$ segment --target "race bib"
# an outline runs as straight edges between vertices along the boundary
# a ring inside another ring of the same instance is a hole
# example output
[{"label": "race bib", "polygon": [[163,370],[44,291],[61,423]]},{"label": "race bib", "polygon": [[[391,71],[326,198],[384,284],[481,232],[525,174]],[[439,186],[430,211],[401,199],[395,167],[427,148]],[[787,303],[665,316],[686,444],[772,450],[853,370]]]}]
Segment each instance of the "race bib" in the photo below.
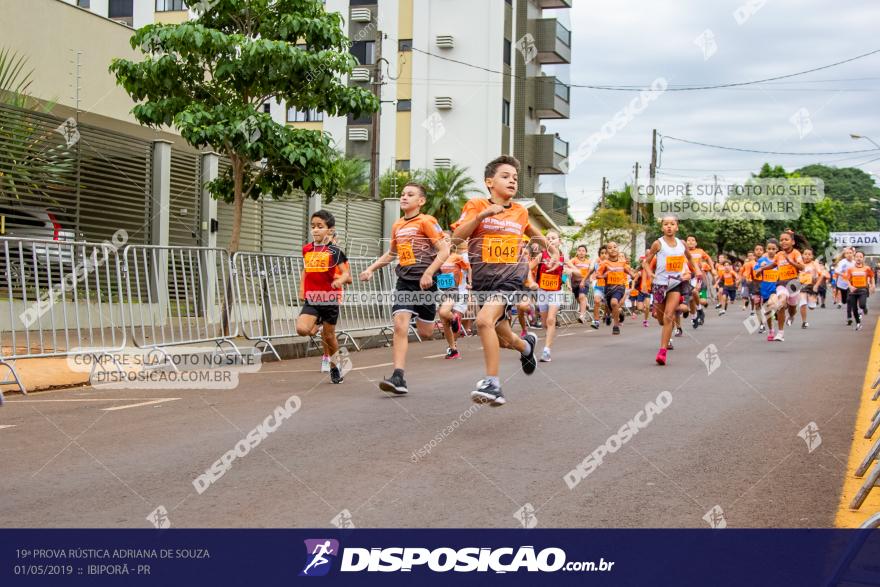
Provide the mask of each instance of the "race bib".
[{"label": "race bib", "polygon": [[725,277],[724,280],[724,285],[729,287],[734,285],[734,279],[729,277]]},{"label": "race bib", "polygon": [[801,284],[810,285],[812,284],[812,280],[813,278],[811,273],[807,272],[801,272],[799,275],[799,281]]},{"label": "race bib", "polygon": [[622,285],[626,285],[626,274],[622,271],[616,271],[614,272],[609,272],[606,276],[606,283],[613,286]]},{"label": "race bib", "polygon": [[442,273],[437,276],[437,287],[440,289],[450,289],[455,287],[455,278],[453,273]]},{"label": "race bib", "polygon": [[670,273],[677,273],[681,272],[684,266],[685,262],[685,256],[670,256],[665,259],[666,267],[666,271]]},{"label": "race bib", "polygon": [[412,246],[412,243],[399,243],[397,246],[398,259],[400,266],[409,266],[414,265],[416,261]]},{"label": "race bib", "polygon": [[550,274],[542,273],[540,279],[539,283],[539,287],[543,290],[550,291],[557,291],[560,287],[560,279],[558,275],[554,275]]},{"label": "race bib", "polygon": [[499,264],[514,264],[518,262],[520,239],[519,235],[492,235],[483,237],[482,246],[482,259],[484,263]]},{"label": "race bib", "polygon": [[851,286],[858,288],[863,288],[867,287],[867,275],[852,275],[851,282]]},{"label": "race bib", "polygon": [[792,265],[788,264],[790,265],[785,265],[779,268],[779,280],[787,280],[796,278],[798,276],[796,268]]},{"label": "race bib", "polygon": [[770,269],[762,272],[762,280],[765,282],[774,282],[778,281],[779,273],[777,269]]},{"label": "race bib", "polygon": [[580,270],[581,280],[585,279],[588,273],[588,268],[581,267]]},{"label": "race bib", "polygon": [[305,254],[304,263],[305,272],[310,273],[325,272],[329,270],[330,266],[330,253],[327,251],[322,251],[320,252],[309,252]]}]

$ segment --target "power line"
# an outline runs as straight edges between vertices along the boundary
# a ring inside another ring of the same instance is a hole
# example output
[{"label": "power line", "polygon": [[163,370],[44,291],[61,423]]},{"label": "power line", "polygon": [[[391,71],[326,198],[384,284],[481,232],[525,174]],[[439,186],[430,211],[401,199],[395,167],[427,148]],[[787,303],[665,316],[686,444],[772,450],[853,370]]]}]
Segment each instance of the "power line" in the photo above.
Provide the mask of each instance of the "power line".
[{"label": "power line", "polygon": [[880,149],[870,149],[847,151],[825,152],[787,152],[767,151],[745,148],[732,147],[705,143],[664,135],[662,139],[667,139],[700,146],[725,150],[772,155],[812,156],[818,156],[839,155],[865,153],[877,153]]},{"label": "power line", "polygon": [[[668,87],[664,90],[655,89],[651,87],[624,85],[566,84],[572,88],[581,88],[611,91],[690,91],[716,89],[731,88],[764,83],[786,79],[832,68],[880,53],[880,48],[860,55],[829,64],[793,73],[755,80],[742,82],[734,82],[712,85],[690,85],[678,87]],[[525,77],[477,65],[463,61],[421,50],[413,46],[411,50],[428,56],[488,72],[523,80]],[[542,80],[542,77],[535,77],[534,80]],[[555,78],[550,77],[548,81]]]}]

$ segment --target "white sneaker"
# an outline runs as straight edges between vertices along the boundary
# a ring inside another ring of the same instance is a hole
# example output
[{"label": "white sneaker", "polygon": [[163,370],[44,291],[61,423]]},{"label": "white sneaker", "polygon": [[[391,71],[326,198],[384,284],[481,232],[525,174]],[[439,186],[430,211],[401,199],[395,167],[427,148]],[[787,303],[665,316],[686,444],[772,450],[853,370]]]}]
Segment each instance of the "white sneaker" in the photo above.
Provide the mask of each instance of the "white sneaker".
[{"label": "white sneaker", "polygon": [[330,358],[327,354],[322,356],[321,371],[323,373],[329,373],[330,371]]},{"label": "white sneaker", "polygon": [[723,309],[719,311],[719,316],[726,314],[726,310]]},{"label": "white sneaker", "polygon": [[545,347],[543,350],[540,360],[542,362],[551,362],[551,353],[550,349]]},{"label": "white sneaker", "polygon": [[857,331],[861,330],[862,328],[862,323],[860,322],[856,324],[855,329]]},{"label": "white sneaker", "polygon": [[784,335],[782,331],[778,332],[777,332],[773,339],[773,341],[785,342],[784,341]]},{"label": "white sneaker", "polygon": [[793,323],[791,318],[787,318],[786,321],[786,326],[791,326],[792,324]]}]

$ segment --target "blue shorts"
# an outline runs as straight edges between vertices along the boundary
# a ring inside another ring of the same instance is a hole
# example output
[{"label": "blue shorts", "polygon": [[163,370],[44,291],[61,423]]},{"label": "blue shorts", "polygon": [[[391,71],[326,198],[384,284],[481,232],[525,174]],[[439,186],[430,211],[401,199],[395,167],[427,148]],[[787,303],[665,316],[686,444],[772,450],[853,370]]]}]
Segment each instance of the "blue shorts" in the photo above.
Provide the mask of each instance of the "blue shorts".
[{"label": "blue shorts", "polygon": [[649,299],[649,297],[650,297],[648,293],[642,292],[640,291],[637,296],[636,299],[637,302],[643,302]]}]

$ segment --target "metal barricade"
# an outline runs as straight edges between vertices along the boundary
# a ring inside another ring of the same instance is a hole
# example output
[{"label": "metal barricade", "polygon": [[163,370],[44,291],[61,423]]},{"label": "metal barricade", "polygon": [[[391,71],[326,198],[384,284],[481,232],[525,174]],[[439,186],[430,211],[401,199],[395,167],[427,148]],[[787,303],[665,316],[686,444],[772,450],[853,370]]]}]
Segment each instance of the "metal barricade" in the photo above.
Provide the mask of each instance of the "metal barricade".
[{"label": "metal barricade", "polygon": [[117,243],[93,243],[58,240],[0,237],[0,272],[3,276],[0,285],[7,310],[0,313],[0,364],[9,369],[13,380],[3,380],[0,384],[16,384],[25,395],[26,389],[15,367],[16,360],[82,355],[93,357],[92,372],[103,366],[102,359],[108,355],[118,370],[119,366],[110,353],[124,349],[126,337],[122,299],[122,281]]},{"label": "metal barricade", "polygon": [[[880,435],[877,440],[873,443],[855,472],[857,478],[865,477],[865,481],[856,494],[850,504],[850,509],[857,509],[861,507],[871,490],[880,484]],[[871,419],[870,423],[864,435],[864,439],[870,439],[876,431],[880,425],[880,407],[878,407]],[[872,388],[877,389],[872,397],[872,401],[876,401],[880,392],[877,388],[880,383],[880,374],[872,383]],[[870,467],[874,463],[873,469]]]},{"label": "metal barricade", "polygon": [[233,311],[234,287],[228,251],[217,248],[172,246],[130,245],[125,248],[123,271],[125,277],[129,324],[134,344],[138,347],[152,349],[161,354],[167,363],[168,357],[165,347],[203,343],[214,343],[219,353],[227,344],[236,355],[242,356],[233,340],[238,334],[238,324]]},{"label": "metal barricade", "polygon": [[353,282],[345,287],[344,302],[341,306],[339,323],[337,330],[341,336],[347,338],[356,349],[361,350],[352,333],[376,330],[385,338],[386,343],[391,343],[387,333],[393,332],[393,322],[390,297],[395,285],[395,277],[391,264],[375,272],[369,281],[360,281],[359,275],[376,260],[374,258],[349,258],[349,264]]}]

